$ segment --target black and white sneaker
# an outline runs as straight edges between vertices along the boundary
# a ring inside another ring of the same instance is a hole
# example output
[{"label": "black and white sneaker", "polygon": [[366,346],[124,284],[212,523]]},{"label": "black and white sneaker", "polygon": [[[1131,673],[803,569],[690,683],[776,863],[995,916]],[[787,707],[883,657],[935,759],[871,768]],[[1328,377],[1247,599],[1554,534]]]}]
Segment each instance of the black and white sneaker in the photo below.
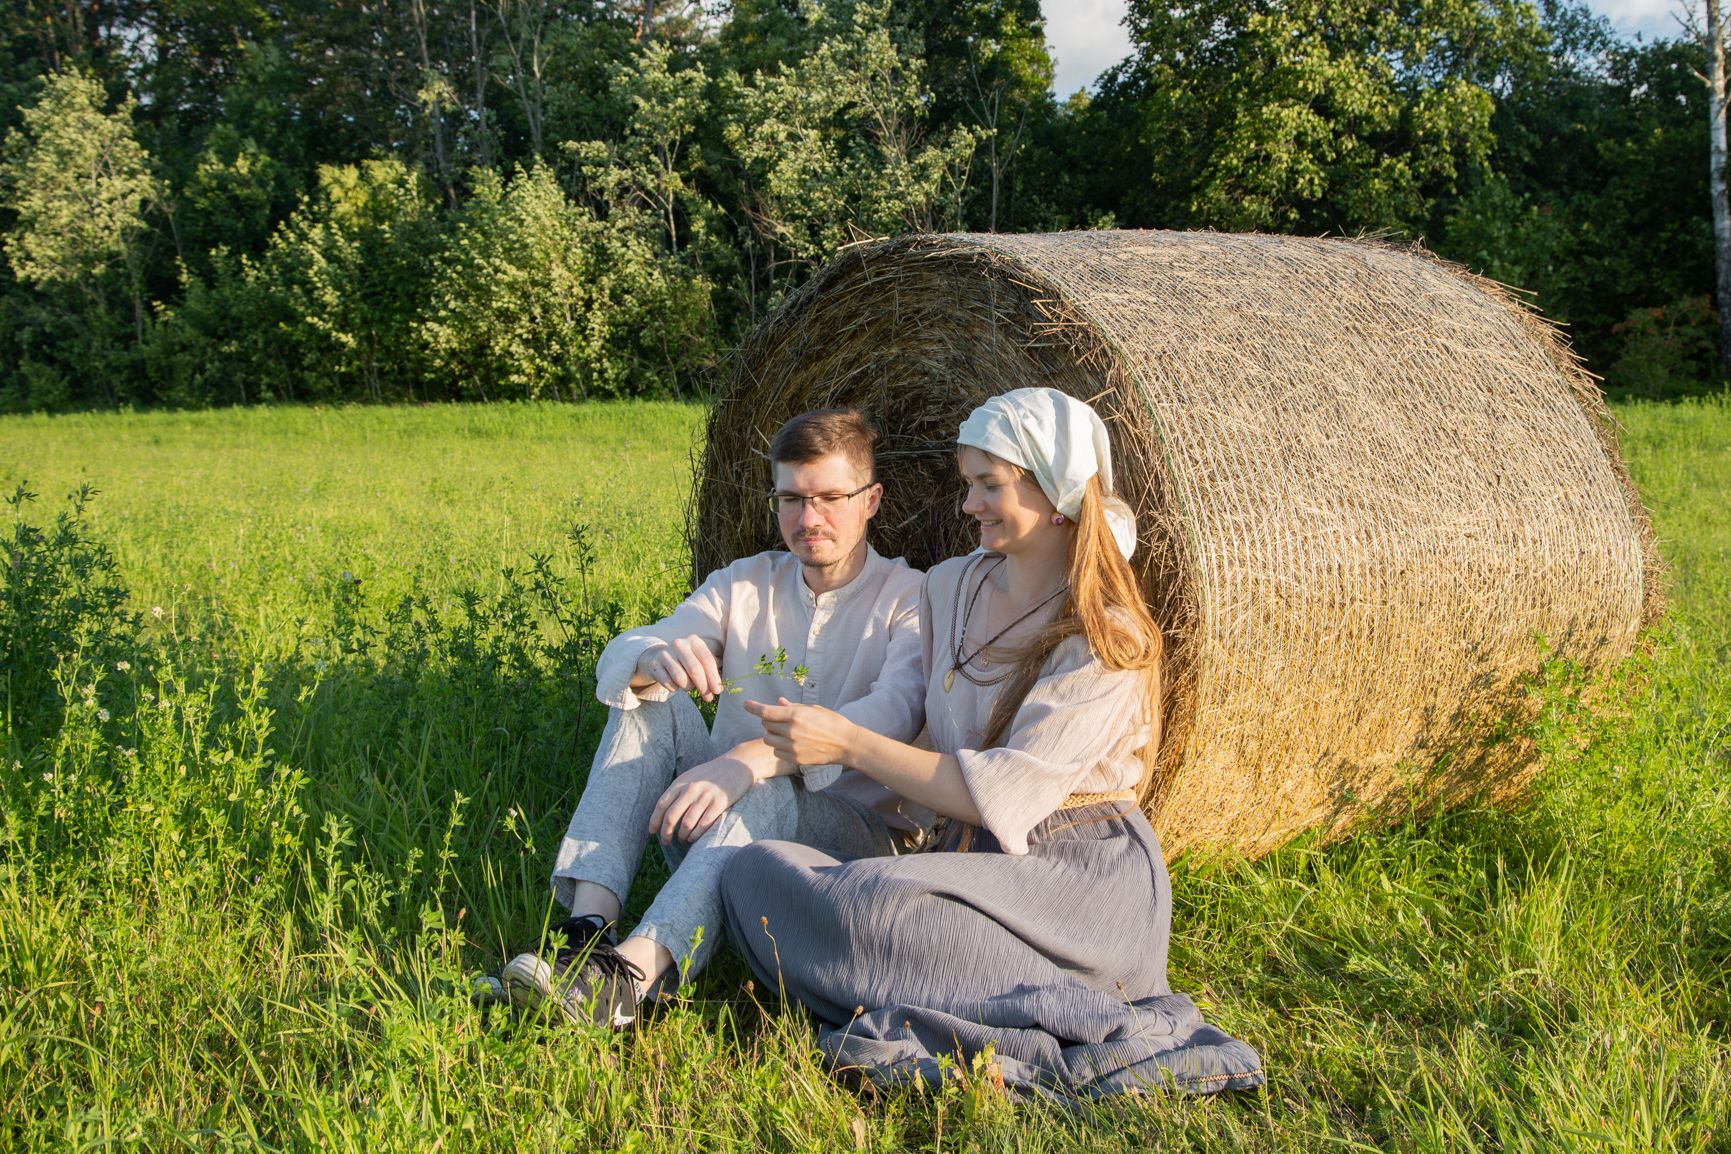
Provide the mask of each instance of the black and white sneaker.
[{"label": "black and white sneaker", "polygon": [[539,952],[517,954],[501,971],[501,982],[514,1005],[529,1011],[553,1000],[569,1020],[621,1028],[629,1026],[636,1018],[639,984],[645,980],[642,970],[619,954],[611,927],[597,916],[576,916],[548,929]]}]

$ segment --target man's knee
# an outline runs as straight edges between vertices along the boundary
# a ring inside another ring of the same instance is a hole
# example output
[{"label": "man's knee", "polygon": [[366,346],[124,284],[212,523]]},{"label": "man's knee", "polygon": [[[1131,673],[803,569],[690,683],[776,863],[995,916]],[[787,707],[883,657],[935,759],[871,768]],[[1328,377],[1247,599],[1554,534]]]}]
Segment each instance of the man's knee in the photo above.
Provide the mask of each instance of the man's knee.
[{"label": "man's knee", "polygon": [[636,759],[654,753],[661,753],[680,771],[709,757],[709,733],[702,716],[687,694],[680,693],[663,700],[643,700],[633,709],[611,708],[591,765],[599,767]]},{"label": "man's knee", "polygon": [[608,708],[608,719],[603,731],[603,745],[610,738],[615,738],[622,735],[649,736],[661,733],[671,733],[675,725],[675,707],[673,698],[662,701],[642,700],[632,709]]},{"label": "man's knee", "polygon": [[678,870],[690,854],[713,850],[735,851],[762,839],[791,839],[797,832],[798,809],[792,781],[787,778],[774,778],[754,785],[726,811],[695,841],[686,843],[675,840],[663,846],[663,855],[670,869]]},{"label": "man's knee", "polygon": [[787,777],[776,777],[756,783],[718,819],[711,832],[725,822],[738,829],[737,845],[765,839],[790,839],[797,833],[798,807],[794,779]]}]

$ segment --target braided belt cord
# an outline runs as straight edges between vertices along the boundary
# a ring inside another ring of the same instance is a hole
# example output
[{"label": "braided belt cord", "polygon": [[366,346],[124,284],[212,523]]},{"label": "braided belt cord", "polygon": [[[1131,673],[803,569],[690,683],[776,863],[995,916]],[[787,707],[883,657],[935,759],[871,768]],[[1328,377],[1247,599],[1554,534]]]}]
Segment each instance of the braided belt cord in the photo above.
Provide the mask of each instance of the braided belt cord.
[{"label": "braided belt cord", "polygon": [[1075,793],[1068,796],[1058,807],[1062,810],[1076,809],[1095,804],[1114,802],[1136,803],[1137,797],[1135,790],[1126,789],[1117,791],[1090,793]]}]

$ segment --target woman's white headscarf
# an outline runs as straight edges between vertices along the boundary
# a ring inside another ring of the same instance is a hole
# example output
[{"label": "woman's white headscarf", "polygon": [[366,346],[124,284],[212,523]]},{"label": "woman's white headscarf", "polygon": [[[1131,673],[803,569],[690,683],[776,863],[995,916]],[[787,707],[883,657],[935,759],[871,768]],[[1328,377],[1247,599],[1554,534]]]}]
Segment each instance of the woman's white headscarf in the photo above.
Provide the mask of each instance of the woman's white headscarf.
[{"label": "woman's white headscarf", "polygon": [[[1078,518],[1087,481],[1098,473],[1106,490],[1113,489],[1110,445],[1103,421],[1088,404],[1051,388],[1021,388],[990,398],[963,421],[957,439],[959,445],[974,447],[1028,470],[1057,511],[1072,519]],[[1114,496],[1107,503],[1106,518],[1124,559],[1130,559],[1136,544],[1136,521],[1130,506]]]}]

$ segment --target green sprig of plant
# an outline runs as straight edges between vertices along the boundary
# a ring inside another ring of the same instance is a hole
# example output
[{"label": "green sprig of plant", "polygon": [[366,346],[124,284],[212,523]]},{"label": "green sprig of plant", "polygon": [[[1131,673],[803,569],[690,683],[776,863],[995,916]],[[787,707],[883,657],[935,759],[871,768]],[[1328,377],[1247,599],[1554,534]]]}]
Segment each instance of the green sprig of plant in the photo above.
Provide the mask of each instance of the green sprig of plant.
[{"label": "green sprig of plant", "polygon": [[[752,673],[772,678],[786,676],[803,688],[809,675],[809,665],[802,663],[790,670],[786,669],[789,658],[785,648],[778,646],[773,654],[761,654],[754,663]],[[723,693],[734,695],[744,692],[739,678],[722,678]],[[695,690],[686,690],[695,698],[702,695]]]},{"label": "green sprig of plant", "polygon": [[797,684],[803,686],[809,674],[809,667],[803,663],[796,666],[789,672],[786,668],[788,657],[785,647],[778,647],[773,656],[761,655],[752,667],[755,673],[771,677],[788,676]]}]

